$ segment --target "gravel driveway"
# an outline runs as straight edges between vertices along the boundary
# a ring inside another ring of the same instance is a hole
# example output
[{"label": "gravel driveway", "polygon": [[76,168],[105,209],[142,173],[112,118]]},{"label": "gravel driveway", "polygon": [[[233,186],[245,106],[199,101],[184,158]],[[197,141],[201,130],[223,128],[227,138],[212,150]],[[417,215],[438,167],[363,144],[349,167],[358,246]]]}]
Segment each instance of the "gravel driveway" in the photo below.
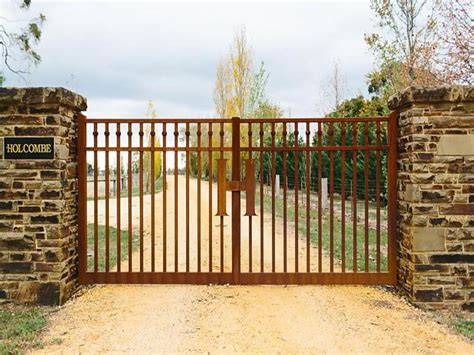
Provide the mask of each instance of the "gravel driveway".
[{"label": "gravel driveway", "polygon": [[[331,353],[340,352],[401,353],[474,353],[474,347],[427,317],[424,313],[410,306],[403,300],[382,288],[358,286],[239,286],[144,285],[109,285],[90,288],[58,310],[52,317],[51,324],[44,337],[45,342],[61,339],[61,344],[51,345],[37,353],[96,353],[217,352],[306,352]],[[203,230],[207,230],[207,189],[203,184],[202,205]],[[230,265],[230,227],[225,227],[225,258]],[[145,233],[145,265],[149,265],[151,244],[147,227]],[[161,230],[157,230],[156,255],[161,255]],[[194,182],[189,195],[195,207],[196,188]],[[185,266],[184,248],[180,247],[180,269]],[[168,197],[169,221],[172,221],[173,201]],[[216,251],[214,264],[218,264],[218,240],[213,240],[213,247]],[[253,223],[254,235],[259,235],[258,223]],[[168,192],[171,197],[174,190],[171,179]],[[157,195],[157,205],[162,204],[162,193]],[[248,228],[243,217],[241,230]],[[138,225],[138,217],[132,221],[135,229]],[[244,265],[248,249],[242,252]],[[171,245],[167,260],[173,257]],[[195,240],[195,229],[192,229],[191,240]],[[134,254],[134,269],[139,258]],[[299,253],[305,255],[303,242]],[[208,260],[203,260],[203,269],[207,267]],[[185,189],[179,188],[180,199]],[[216,225],[215,230],[218,236],[220,228]],[[172,222],[169,233],[173,236]],[[180,207],[180,215],[186,210]],[[209,242],[204,238],[203,246]],[[181,177],[179,184],[184,187]],[[122,265],[126,270],[127,262]],[[138,198],[133,203],[136,207]]]}]

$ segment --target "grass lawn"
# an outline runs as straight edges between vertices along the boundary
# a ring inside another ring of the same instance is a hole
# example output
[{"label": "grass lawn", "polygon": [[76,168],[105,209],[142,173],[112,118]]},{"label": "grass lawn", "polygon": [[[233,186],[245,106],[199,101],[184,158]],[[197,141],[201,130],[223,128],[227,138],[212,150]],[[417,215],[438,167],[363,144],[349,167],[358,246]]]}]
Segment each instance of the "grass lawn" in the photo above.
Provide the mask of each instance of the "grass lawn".
[{"label": "grass lawn", "polygon": [[456,332],[461,334],[465,336],[471,340],[474,340],[474,321],[471,321],[462,319],[458,319],[452,322],[452,326],[455,330]]},{"label": "grass lawn", "polygon": [[[345,224],[345,256],[346,270],[352,270],[353,264],[353,224],[350,218],[346,217]],[[357,228],[357,271],[365,271],[365,228],[364,224],[359,222]],[[334,226],[333,235],[334,257],[335,261],[341,260],[342,254],[341,225],[343,223],[335,217],[340,217],[340,213],[335,213],[333,224]],[[322,246],[327,255],[329,255],[330,249],[330,213],[326,209],[322,215],[322,226],[321,230],[322,238]],[[369,227],[368,233],[369,255],[369,271],[376,271],[376,244],[377,232],[376,228]],[[380,266],[381,271],[387,271],[387,258],[384,252],[387,242],[387,231],[381,228],[380,233],[381,247]],[[300,237],[306,237],[306,205],[300,205],[298,212],[298,231]],[[317,243],[318,239],[317,220],[318,222],[317,211],[310,211],[310,238],[313,243]],[[294,230],[295,220],[295,210],[294,201],[288,199],[287,206],[287,210],[288,230]],[[279,196],[275,198],[275,209],[277,218],[283,218],[283,198]],[[266,213],[271,213],[272,209],[272,197],[264,194],[264,208]],[[256,194],[256,203],[259,204],[260,197],[258,191]],[[257,214],[260,206],[256,206]],[[281,228],[281,224],[276,228]],[[339,269],[335,265],[335,270]],[[350,210],[350,202],[348,206]]]},{"label": "grass lawn", "polygon": [[47,323],[46,315],[49,310],[46,308],[21,306],[10,304],[3,306],[0,310],[0,354],[21,354],[30,348],[39,348],[45,345],[38,339],[39,333],[43,330]]},{"label": "grass lawn", "polygon": [[[98,271],[105,271],[105,256],[106,230],[104,225],[98,225]],[[117,264],[117,229],[113,227],[109,227],[109,266],[111,270]],[[94,271],[94,262],[93,258],[94,252],[94,224],[90,224],[88,224],[87,233],[88,259],[88,263],[87,267],[88,271]],[[121,254],[121,261],[126,260],[128,256],[128,231],[122,229],[120,234]],[[138,238],[136,234],[133,235],[132,246],[133,250],[138,249],[138,243],[136,242]]]}]

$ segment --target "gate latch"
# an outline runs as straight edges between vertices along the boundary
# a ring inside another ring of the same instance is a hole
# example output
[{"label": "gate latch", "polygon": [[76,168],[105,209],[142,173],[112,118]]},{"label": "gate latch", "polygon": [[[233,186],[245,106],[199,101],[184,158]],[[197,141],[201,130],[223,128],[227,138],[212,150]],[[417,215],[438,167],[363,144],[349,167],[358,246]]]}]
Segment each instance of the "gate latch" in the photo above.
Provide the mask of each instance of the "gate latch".
[{"label": "gate latch", "polygon": [[226,207],[226,191],[245,191],[246,195],[246,211],[245,216],[256,216],[255,209],[255,174],[254,159],[245,159],[245,170],[246,176],[244,180],[240,181],[229,181],[226,179],[227,173],[227,159],[217,159],[217,177],[218,207],[216,216],[227,216]]}]

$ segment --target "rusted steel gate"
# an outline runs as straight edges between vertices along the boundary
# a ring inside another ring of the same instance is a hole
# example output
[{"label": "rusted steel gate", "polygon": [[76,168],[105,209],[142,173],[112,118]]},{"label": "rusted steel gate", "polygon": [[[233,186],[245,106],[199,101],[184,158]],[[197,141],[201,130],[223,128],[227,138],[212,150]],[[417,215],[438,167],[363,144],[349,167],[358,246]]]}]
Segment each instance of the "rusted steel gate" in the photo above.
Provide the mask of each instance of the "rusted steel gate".
[{"label": "rusted steel gate", "polygon": [[358,118],[180,119],[113,119],[80,117],[78,125],[79,215],[79,278],[81,283],[302,284],[394,284],[396,279],[396,118],[392,115],[387,117]]}]

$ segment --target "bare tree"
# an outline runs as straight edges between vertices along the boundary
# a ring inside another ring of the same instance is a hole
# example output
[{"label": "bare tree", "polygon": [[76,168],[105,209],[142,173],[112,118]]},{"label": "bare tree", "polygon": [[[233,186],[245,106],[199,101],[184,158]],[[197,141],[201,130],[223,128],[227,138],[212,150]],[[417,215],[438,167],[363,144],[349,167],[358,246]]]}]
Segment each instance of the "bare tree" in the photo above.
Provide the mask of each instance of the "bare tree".
[{"label": "bare tree", "polygon": [[343,101],[347,94],[347,83],[346,78],[344,74],[338,61],[334,61],[332,71],[327,77],[324,81],[321,86],[321,93],[320,97],[319,110],[324,114],[336,110],[340,103]]}]

